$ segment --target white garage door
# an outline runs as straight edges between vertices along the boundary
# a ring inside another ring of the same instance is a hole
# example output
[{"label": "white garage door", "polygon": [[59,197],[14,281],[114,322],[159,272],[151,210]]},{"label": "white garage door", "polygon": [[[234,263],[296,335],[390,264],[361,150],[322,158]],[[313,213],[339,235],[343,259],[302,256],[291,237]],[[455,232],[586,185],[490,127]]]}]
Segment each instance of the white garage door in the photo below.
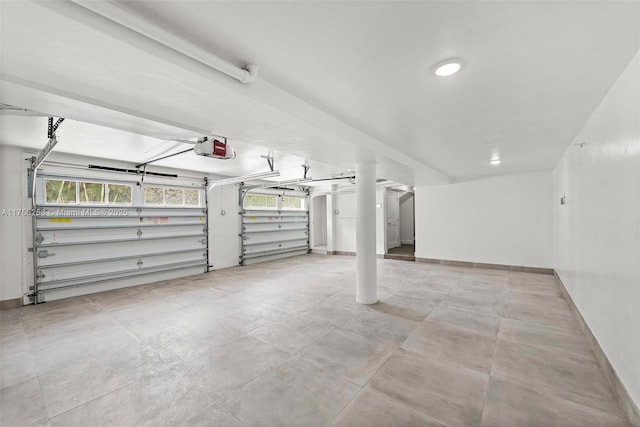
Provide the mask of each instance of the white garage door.
[{"label": "white garage door", "polygon": [[34,295],[38,302],[195,274],[207,271],[207,209],[202,188],[145,184],[139,187],[136,183],[51,176],[38,177],[37,190],[37,207],[34,220],[35,280]]},{"label": "white garage door", "polygon": [[244,265],[298,255],[309,253],[309,231],[308,196],[303,193],[296,193],[292,195],[272,194],[261,194],[249,193],[244,196],[242,215],[242,247],[241,264]]}]

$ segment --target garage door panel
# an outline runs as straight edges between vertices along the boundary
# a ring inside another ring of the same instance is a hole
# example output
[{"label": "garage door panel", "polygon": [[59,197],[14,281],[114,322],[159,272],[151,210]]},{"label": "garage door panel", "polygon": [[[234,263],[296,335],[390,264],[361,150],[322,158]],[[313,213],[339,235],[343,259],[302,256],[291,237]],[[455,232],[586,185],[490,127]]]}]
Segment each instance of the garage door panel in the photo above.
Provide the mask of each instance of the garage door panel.
[{"label": "garage door panel", "polygon": [[242,263],[246,264],[266,261],[309,252],[309,219],[307,211],[292,211],[258,210],[242,210]]},{"label": "garage door panel", "polygon": [[[138,278],[143,280],[133,281],[131,285],[137,285],[150,282],[144,280],[144,276],[152,274],[157,275],[166,272],[173,272],[177,270],[184,271],[189,271],[193,274],[202,273],[201,262],[191,262],[189,263],[173,263],[168,265],[138,269],[133,269],[124,271],[101,274],[94,274],[80,278],[59,280],[52,280],[48,282],[43,282],[39,284],[39,292],[46,294],[50,294],[47,300],[58,299],[59,297],[57,291],[61,289],[86,287],[90,285],[101,284],[124,279]],[[163,280],[161,276],[155,280]]]},{"label": "garage door panel", "polygon": [[139,256],[170,251],[195,250],[199,250],[206,249],[206,241],[199,236],[189,236],[187,237],[179,237],[171,239],[170,245],[162,244],[160,240],[139,240],[122,244],[124,242],[113,242],[96,244],[94,243],[88,243],[81,245],[66,245],[43,247],[38,247],[38,265],[46,266],[46,265],[77,262],[85,262],[95,260],[129,256]]},{"label": "garage door panel", "polygon": [[128,228],[121,228],[117,227],[111,228],[62,229],[50,230],[39,230],[37,238],[41,241],[40,246],[43,247],[70,244],[79,244],[99,242],[121,241],[119,242],[164,238],[169,239],[182,236],[198,236],[204,233],[204,229],[202,224],[196,224],[187,226],[163,226]]},{"label": "garage door panel", "polygon": [[272,232],[250,233],[246,233],[244,241],[245,245],[251,245],[261,243],[277,241],[281,242],[293,240],[307,240],[308,234],[308,230],[277,230]]},{"label": "garage door panel", "polygon": [[244,225],[246,231],[250,233],[259,232],[265,232],[285,230],[307,230],[307,222],[275,223],[248,223]]},{"label": "garage door panel", "polygon": [[263,210],[249,210],[243,209],[242,213],[243,217],[243,222],[247,223],[260,222],[264,223],[275,222],[279,223],[284,222],[292,222],[299,221],[304,222],[308,216],[308,211],[304,210],[290,210],[292,211],[267,209]]},{"label": "garage door panel", "polygon": [[308,253],[307,247],[301,247],[300,249],[283,251],[280,250],[276,251],[264,252],[257,254],[247,254],[244,261],[245,265],[250,265],[252,264],[270,261],[291,257],[293,256],[304,255]]},{"label": "garage door panel", "polygon": [[191,216],[150,216],[146,217],[132,216],[103,217],[98,224],[95,218],[89,217],[49,216],[47,217],[39,216],[37,222],[37,228],[45,231],[63,229],[104,228],[118,227],[123,228],[127,228],[146,227],[160,225],[177,225],[202,224],[206,222],[202,212]]},{"label": "garage door panel", "polygon": [[[207,206],[145,207],[37,205],[34,223],[35,295],[39,302],[59,298],[189,275],[208,271]],[[140,199],[135,199],[134,204],[145,203]],[[192,191],[194,187],[183,187]]]},{"label": "garage door panel", "polygon": [[196,266],[202,264],[202,257],[197,258],[199,259],[182,261],[170,260],[160,263],[149,263],[145,264],[132,261],[127,263],[123,262],[109,263],[93,266],[89,272],[85,269],[59,267],[39,269],[39,273],[37,277],[40,290],[46,289],[51,285],[59,285],[63,286],[90,282],[95,279],[119,278],[128,276],[139,273],[142,274],[150,272],[163,271],[177,267]]},{"label": "garage door panel", "polygon": [[[138,270],[142,271],[146,268],[155,268],[173,264],[186,263],[201,263],[206,257],[206,251],[202,249],[187,252],[153,255],[145,255],[134,257],[111,259],[95,260],[84,262],[62,263],[47,265],[41,265],[39,268],[40,276],[39,283],[44,284],[51,282],[63,280],[79,279],[90,276],[134,271]],[[91,274],[87,274],[88,269]]]},{"label": "garage door panel", "polygon": [[[126,277],[118,278],[94,279],[91,283],[90,289],[92,293],[134,286],[199,274],[203,272],[200,264],[196,266],[188,266],[161,271],[157,271],[153,272],[149,271],[143,272],[137,275],[133,274]],[[75,285],[57,286],[50,291],[46,288],[40,292],[39,301],[44,302],[64,298],[73,297],[82,293],[86,294],[87,284],[80,283]]]},{"label": "garage door panel", "polygon": [[244,252],[247,253],[254,253],[266,250],[270,250],[287,249],[293,247],[302,247],[306,245],[307,241],[306,239],[293,239],[288,241],[266,242],[258,243],[249,245],[245,245]]}]

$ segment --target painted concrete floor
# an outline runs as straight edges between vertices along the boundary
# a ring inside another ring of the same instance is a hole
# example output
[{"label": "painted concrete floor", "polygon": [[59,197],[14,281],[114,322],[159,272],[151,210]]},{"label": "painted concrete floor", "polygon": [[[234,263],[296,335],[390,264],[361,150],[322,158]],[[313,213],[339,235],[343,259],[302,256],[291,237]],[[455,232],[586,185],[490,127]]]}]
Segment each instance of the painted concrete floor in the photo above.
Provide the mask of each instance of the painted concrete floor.
[{"label": "painted concrete floor", "polygon": [[276,262],[218,271],[208,274],[0,312],[2,337],[1,425],[113,426],[297,426],[615,426],[628,425],[552,276],[536,274],[462,268],[378,259],[379,303],[368,307],[355,304],[355,257],[309,255]]}]

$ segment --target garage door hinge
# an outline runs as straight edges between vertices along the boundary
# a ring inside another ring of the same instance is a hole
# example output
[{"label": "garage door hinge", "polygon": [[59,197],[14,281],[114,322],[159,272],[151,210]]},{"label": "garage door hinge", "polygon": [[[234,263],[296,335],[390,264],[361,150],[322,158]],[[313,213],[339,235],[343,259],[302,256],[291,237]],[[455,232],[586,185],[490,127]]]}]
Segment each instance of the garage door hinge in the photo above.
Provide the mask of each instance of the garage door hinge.
[{"label": "garage door hinge", "polygon": [[142,229],[138,229],[137,233],[136,233],[139,239],[142,235],[144,233],[140,230]]},{"label": "garage door hinge", "polygon": [[250,239],[249,236],[245,235],[241,235],[243,241],[244,240],[248,240]]},{"label": "garage door hinge", "polygon": [[143,261],[140,259],[138,259],[137,264],[138,268],[141,268],[143,264]]},{"label": "garage door hinge", "polygon": [[39,283],[43,280],[46,275],[40,270],[38,270],[36,276],[37,279]]},{"label": "garage door hinge", "polygon": [[45,258],[53,256],[55,256],[55,253],[49,253],[48,250],[40,250],[42,251],[38,251],[38,258]]},{"label": "garage door hinge", "polygon": [[40,244],[44,241],[44,237],[43,236],[39,231],[36,235],[35,241],[39,244]]}]

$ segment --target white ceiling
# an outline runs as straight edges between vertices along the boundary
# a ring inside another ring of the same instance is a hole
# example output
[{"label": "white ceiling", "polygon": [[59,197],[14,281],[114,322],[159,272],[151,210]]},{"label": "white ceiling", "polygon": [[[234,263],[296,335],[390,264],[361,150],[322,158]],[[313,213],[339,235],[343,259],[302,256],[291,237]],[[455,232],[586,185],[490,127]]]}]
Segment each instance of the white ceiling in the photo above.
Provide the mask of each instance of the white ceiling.
[{"label": "white ceiling", "polygon": [[[638,2],[598,1],[509,2],[503,1],[443,2],[273,2],[169,1],[126,2],[132,11],[238,65],[251,61],[261,67],[258,81],[244,86],[225,77],[205,75],[168,62],[121,40],[116,34],[93,28],[59,13],[55,3],[1,2],[2,102],[152,136],[167,138],[213,132],[231,137],[238,146],[239,160],[214,163],[217,172],[238,175],[265,170],[261,155],[273,150],[287,178],[301,176],[301,162],[311,160],[313,176],[352,169],[357,161],[376,158],[380,176],[411,185],[551,168],[639,47],[640,10]],[[100,128],[92,138],[84,128],[81,141],[68,129],[69,146],[75,151],[87,149],[87,139],[101,152],[111,157],[150,154],[140,140],[120,137],[115,145]],[[430,71],[435,63],[453,56],[463,58],[467,64],[459,74],[437,79]],[[2,136],[3,143],[20,143],[26,120],[4,118]],[[213,163],[187,163],[175,159],[167,163],[180,168],[212,168]],[[487,162],[495,151],[504,161],[494,168]]]},{"label": "white ceiling", "polygon": [[[55,151],[75,154],[88,157],[128,161],[133,165],[192,148],[192,144],[164,140],[103,126],[68,119],[60,125],[56,134],[58,141]],[[159,166],[198,171],[214,176],[240,176],[269,171],[268,162],[260,156],[268,154],[269,150],[237,141],[231,144],[237,155],[236,159],[218,160],[205,158],[189,152],[151,163],[155,166]],[[0,124],[2,137],[0,144],[16,146],[37,150],[43,149],[46,142],[47,117],[0,115]],[[303,174],[302,161],[299,157],[284,154],[275,158],[275,168],[281,172],[280,176],[270,180],[277,181],[301,178]],[[315,162],[309,173],[310,177],[324,178],[344,171],[333,166]],[[157,131],[171,131],[171,127],[157,126]],[[184,137],[193,136],[182,131]]]}]

